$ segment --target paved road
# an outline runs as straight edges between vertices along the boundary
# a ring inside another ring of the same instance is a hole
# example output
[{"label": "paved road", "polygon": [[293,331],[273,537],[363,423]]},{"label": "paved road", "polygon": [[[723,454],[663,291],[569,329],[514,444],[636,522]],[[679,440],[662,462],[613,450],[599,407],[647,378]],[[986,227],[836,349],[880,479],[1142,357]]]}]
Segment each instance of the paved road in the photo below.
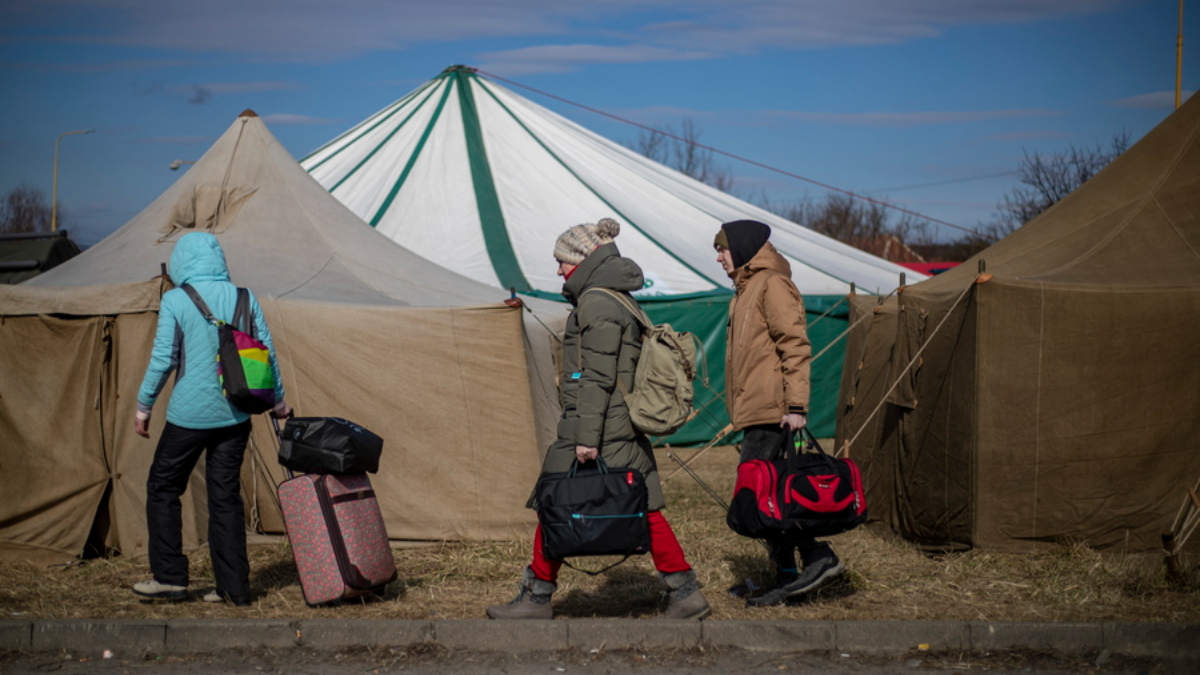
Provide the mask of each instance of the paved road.
[{"label": "paved road", "polygon": [[1200,671],[1200,662],[1143,657],[1135,658],[1108,655],[1068,657],[1023,651],[1010,651],[989,654],[933,653],[883,657],[838,653],[767,654],[734,650],[651,650],[535,652],[516,654],[425,646],[413,648],[356,649],[331,652],[305,649],[274,650],[270,649],[227,650],[214,654],[164,656],[115,654],[111,659],[80,657],[65,650],[38,653],[11,651],[0,654],[0,673],[7,675],[209,675],[220,673],[239,675],[355,675],[404,672],[419,675],[480,675],[498,673],[517,675],[621,675],[672,675],[818,673],[825,675],[886,675],[928,672],[986,672],[992,675],[1076,675],[1105,673],[1115,675],[1194,675]]}]

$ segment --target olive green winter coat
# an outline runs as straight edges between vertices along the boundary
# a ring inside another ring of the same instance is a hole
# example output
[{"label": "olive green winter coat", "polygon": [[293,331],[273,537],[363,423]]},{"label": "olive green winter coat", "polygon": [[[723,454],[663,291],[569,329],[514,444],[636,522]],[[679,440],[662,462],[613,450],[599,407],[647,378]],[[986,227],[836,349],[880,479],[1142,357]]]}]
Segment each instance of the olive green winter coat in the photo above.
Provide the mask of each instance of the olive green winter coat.
[{"label": "olive green winter coat", "polygon": [[615,243],[599,246],[581,262],[564,285],[563,295],[576,307],[567,319],[563,345],[560,397],[563,413],[558,425],[557,439],[548,450],[542,469],[543,473],[567,472],[575,459],[575,445],[596,446],[607,466],[635,468],[645,476],[648,489],[648,509],[655,511],[664,508],[664,500],[650,443],[646,436],[634,429],[622,394],[616,383],[619,378],[626,391],[632,388],[636,364],[641,352],[641,326],[616,298],[602,292],[586,292],[595,287],[627,292],[643,288],[643,272],[633,260],[621,257]]}]

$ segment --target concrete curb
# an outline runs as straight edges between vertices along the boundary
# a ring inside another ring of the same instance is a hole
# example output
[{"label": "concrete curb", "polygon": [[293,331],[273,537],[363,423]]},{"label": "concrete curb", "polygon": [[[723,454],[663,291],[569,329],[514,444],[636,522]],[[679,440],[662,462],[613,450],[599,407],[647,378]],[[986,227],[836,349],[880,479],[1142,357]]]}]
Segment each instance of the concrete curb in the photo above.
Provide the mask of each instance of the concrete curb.
[{"label": "concrete curb", "polygon": [[1022,648],[1076,655],[1104,652],[1130,656],[1200,659],[1200,623],[1082,623],[909,621],[693,621],[589,619],[508,622],[481,620],[341,620],[333,619],[277,620],[247,619],[223,620],[183,619],[164,620],[92,619],[69,620],[53,619],[27,621],[0,619],[0,650],[46,651],[68,649],[77,654],[102,653],[104,649],[171,654],[208,653],[231,648],[281,648],[302,647],[327,650],[364,646],[404,647],[433,643],[453,648],[481,651],[523,652],[568,650],[681,649],[702,647],[737,648],[750,651],[784,653],[819,651],[896,656],[925,650],[980,652]]}]

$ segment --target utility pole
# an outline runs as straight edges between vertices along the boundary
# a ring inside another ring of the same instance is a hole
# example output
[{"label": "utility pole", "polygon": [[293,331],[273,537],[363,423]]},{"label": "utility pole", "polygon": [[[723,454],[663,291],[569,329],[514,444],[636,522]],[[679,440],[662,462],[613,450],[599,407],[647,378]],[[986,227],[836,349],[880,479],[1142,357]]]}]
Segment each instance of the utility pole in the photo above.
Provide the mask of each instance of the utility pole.
[{"label": "utility pole", "polygon": [[1182,62],[1183,44],[1183,20],[1184,0],[1179,0],[1179,25],[1177,37],[1177,64],[1176,75],[1175,98],[1175,108],[1178,109],[1181,105]]}]

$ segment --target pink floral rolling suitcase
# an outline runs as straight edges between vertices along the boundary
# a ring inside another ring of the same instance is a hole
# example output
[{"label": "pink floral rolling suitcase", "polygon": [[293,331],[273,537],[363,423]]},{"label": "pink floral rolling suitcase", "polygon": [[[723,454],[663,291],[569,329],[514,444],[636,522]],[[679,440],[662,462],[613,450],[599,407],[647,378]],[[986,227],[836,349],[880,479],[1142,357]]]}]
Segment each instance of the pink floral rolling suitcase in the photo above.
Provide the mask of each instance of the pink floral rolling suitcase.
[{"label": "pink floral rolling suitcase", "polygon": [[304,597],[309,606],[338,602],[380,590],[398,575],[379,505],[367,474],[303,474],[279,484],[278,494]]}]

